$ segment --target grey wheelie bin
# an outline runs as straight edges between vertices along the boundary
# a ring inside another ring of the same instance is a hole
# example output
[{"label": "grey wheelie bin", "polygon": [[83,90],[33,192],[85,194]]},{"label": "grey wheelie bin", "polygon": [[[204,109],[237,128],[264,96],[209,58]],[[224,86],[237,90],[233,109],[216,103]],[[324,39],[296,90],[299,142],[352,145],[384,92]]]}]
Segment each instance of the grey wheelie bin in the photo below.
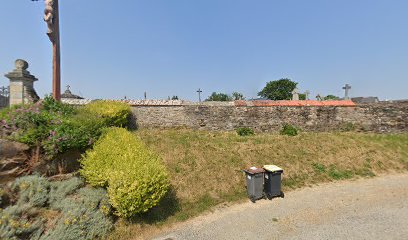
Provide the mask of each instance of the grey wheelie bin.
[{"label": "grey wheelie bin", "polygon": [[275,197],[284,197],[284,194],[281,190],[281,176],[283,172],[283,169],[277,166],[273,165],[265,165],[263,168],[265,169],[264,180],[264,190],[265,194],[268,199],[271,199]]},{"label": "grey wheelie bin", "polygon": [[247,192],[248,196],[252,202],[254,202],[259,199],[264,198],[263,185],[264,178],[264,174],[265,170],[262,168],[251,167],[251,168],[243,171],[246,173]]}]

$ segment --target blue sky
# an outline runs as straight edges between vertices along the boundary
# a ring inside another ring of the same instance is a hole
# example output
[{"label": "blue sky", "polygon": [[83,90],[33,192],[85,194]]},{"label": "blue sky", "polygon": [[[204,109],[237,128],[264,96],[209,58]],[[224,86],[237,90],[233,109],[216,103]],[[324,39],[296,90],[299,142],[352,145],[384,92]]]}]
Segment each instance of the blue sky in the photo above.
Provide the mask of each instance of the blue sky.
[{"label": "blue sky", "polygon": [[[290,78],[298,83],[301,91],[310,90],[312,96],[332,94],[343,96],[342,86],[346,83],[352,84],[351,96],[377,96],[383,99],[408,99],[408,1],[404,0],[252,0],[144,0],[98,1],[60,0],[62,51],[62,85],[71,85],[72,91],[88,98],[143,98],[143,92],[147,91],[148,98],[162,99],[175,94],[184,99],[197,100],[196,89],[201,88],[205,97],[214,91],[230,93],[234,91],[242,92],[247,98],[255,97],[268,81],[284,78]],[[15,59],[22,58],[30,62],[30,72],[40,79],[35,85],[40,97],[51,91],[51,45],[46,35],[46,25],[42,20],[44,3],[25,0],[3,0],[0,10],[0,85],[6,85],[8,81],[3,75],[13,69]]]}]

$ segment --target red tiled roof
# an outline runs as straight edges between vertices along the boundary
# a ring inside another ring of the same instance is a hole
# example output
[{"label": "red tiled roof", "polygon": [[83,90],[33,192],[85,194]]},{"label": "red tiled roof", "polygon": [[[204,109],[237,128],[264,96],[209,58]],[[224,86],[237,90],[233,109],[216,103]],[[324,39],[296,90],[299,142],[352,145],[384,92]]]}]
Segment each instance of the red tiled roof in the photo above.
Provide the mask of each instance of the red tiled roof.
[{"label": "red tiled roof", "polygon": [[356,106],[356,104],[350,100],[330,100],[326,101],[308,100],[301,100],[297,101],[287,100],[276,101],[270,100],[263,100],[245,101],[239,100],[241,101],[235,101],[235,106],[255,106],[259,107],[276,106]]}]

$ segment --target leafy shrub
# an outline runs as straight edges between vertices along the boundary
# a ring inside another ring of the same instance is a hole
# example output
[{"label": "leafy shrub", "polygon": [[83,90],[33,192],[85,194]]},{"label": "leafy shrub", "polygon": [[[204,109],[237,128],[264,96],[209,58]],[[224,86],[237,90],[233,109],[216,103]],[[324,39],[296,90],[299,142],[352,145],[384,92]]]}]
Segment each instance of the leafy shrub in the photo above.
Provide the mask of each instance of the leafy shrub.
[{"label": "leafy shrub", "polygon": [[28,204],[28,206],[37,207],[42,207],[46,205],[48,201],[48,196],[50,185],[47,179],[36,175],[31,175],[33,176],[29,176],[18,178],[12,185],[12,190],[19,194],[17,204],[19,205]]},{"label": "leafy shrub", "polygon": [[0,126],[7,135],[14,140],[31,145],[35,145],[39,143],[48,136],[49,130],[49,123],[50,123],[56,120],[56,116],[42,110],[42,106],[40,102],[29,105],[25,105],[17,106],[7,111],[4,111],[2,115],[4,116],[2,122],[1,120]]},{"label": "leafy shrub", "polygon": [[75,177],[65,181],[59,182],[50,182],[49,203],[51,208],[57,210],[63,210],[59,208],[59,206],[63,200],[64,199],[69,195],[73,194],[75,192],[81,187],[85,184],[84,183],[81,179]]},{"label": "leafy shrub", "polygon": [[125,129],[117,128],[110,128],[104,135],[94,146],[94,149],[86,152],[81,161],[82,168],[80,172],[92,186],[108,187],[109,200],[111,204],[116,210],[116,215],[123,217],[130,217],[136,214],[144,212],[156,205],[168,190],[168,178],[165,168],[161,163],[157,155],[148,150],[141,140]]},{"label": "leafy shrub", "polygon": [[285,124],[281,130],[280,133],[282,135],[294,136],[298,135],[298,129],[293,126],[289,124]]},{"label": "leafy shrub", "polygon": [[242,128],[238,128],[236,131],[239,136],[247,136],[254,135],[254,131],[250,128],[246,127],[240,127]]},{"label": "leafy shrub", "polygon": [[128,118],[131,112],[130,108],[128,104],[119,102],[111,101],[95,101],[85,106],[86,110],[104,119],[106,125],[109,126],[124,127],[128,125]]},{"label": "leafy shrub", "polygon": [[61,153],[71,149],[85,150],[89,147],[101,136],[102,130],[106,126],[100,118],[88,112],[82,110],[78,110],[78,112],[74,115],[69,118],[61,120],[59,124],[53,125],[49,132],[48,136],[42,143],[44,149],[48,155],[52,156],[58,153]]},{"label": "leafy shrub", "polygon": [[75,149],[83,151],[90,147],[100,136],[103,128],[111,126],[126,126],[130,112],[130,108],[127,104],[110,101],[99,101],[80,108],[74,108],[69,105],[54,101],[49,95],[45,99],[37,103],[17,106],[1,111],[0,131],[10,139],[30,145],[31,147],[40,146],[49,158],[51,158],[70,149]]},{"label": "leafy shrub", "polygon": [[42,104],[44,108],[44,110],[49,112],[58,114],[63,116],[67,116],[71,115],[75,113],[75,110],[73,106],[66,104],[63,103],[59,101],[55,101],[51,95],[47,95],[42,101]]},{"label": "leafy shrub", "polygon": [[39,210],[28,205],[15,205],[0,211],[0,239],[27,239],[38,240],[40,237],[44,229],[44,219],[38,216],[39,214]]},{"label": "leafy shrub", "polygon": [[[0,210],[0,239],[34,239],[38,240],[69,239],[75,240],[84,239],[96,239],[101,238],[114,228],[110,217],[111,211],[111,205],[109,204],[106,190],[87,187],[79,189],[83,185],[83,181],[78,178],[74,178],[64,181],[54,182],[50,182],[46,179],[39,176],[34,175],[17,179],[12,185],[12,189],[18,198],[16,205],[10,206],[3,210]],[[48,201],[53,210],[48,209]],[[54,214],[50,219],[50,213]]]},{"label": "leafy shrub", "polygon": [[62,215],[56,223],[54,228],[49,230],[46,234],[41,237],[41,240],[49,240],[58,239],[75,240],[82,239],[87,240],[98,239],[108,234],[113,228],[113,224],[111,220],[108,216],[110,212],[110,206],[107,197],[106,190],[102,189],[96,189],[85,187],[78,190],[78,193],[62,200],[61,202],[55,204],[59,204],[58,209],[62,210]]}]

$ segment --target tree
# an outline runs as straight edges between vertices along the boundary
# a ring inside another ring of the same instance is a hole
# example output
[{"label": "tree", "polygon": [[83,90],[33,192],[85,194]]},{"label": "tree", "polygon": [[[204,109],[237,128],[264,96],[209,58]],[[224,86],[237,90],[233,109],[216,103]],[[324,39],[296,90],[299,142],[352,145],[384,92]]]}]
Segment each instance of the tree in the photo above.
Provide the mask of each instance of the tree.
[{"label": "tree", "polygon": [[282,79],[268,82],[264,88],[258,94],[259,96],[264,97],[271,100],[290,100],[292,97],[292,92],[296,87],[298,83],[286,78]]},{"label": "tree", "polygon": [[218,93],[214,92],[205,100],[208,101],[232,101],[232,97],[227,94],[223,93]]},{"label": "tree", "polygon": [[306,94],[300,93],[299,96],[299,100],[306,100]]},{"label": "tree", "polygon": [[245,98],[242,93],[237,92],[233,92],[232,95],[232,99],[235,100],[245,100]]},{"label": "tree", "polygon": [[171,99],[172,100],[179,100],[179,97],[177,95],[173,95]]},{"label": "tree", "polygon": [[328,95],[324,97],[324,100],[339,100],[340,98],[336,96],[332,95]]}]

